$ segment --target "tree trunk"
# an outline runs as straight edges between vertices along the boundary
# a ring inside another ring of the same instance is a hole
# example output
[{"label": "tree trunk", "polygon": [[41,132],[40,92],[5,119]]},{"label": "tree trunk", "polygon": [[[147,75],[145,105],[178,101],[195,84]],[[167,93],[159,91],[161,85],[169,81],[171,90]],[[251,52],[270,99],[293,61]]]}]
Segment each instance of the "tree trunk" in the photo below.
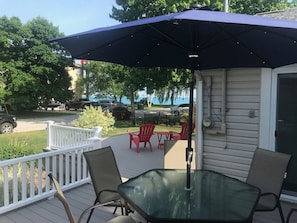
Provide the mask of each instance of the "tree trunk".
[{"label": "tree trunk", "polygon": [[130,93],[131,107],[132,112],[133,116],[132,123],[134,125],[136,125],[136,121],[135,106],[134,93],[133,89],[130,89]]}]

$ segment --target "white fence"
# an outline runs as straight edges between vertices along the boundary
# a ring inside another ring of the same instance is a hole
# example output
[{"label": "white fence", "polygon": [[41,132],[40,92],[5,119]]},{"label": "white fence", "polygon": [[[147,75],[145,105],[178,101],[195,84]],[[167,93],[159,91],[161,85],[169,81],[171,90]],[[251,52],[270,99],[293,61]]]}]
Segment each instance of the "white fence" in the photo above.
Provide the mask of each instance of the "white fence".
[{"label": "white fence", "polygon": [[64,148],[74,147],[88,144],[88,139],[93,137],[100,138],[102,137],[102,127],[96,127],[93,129],[89,129],[79,128],[54,124],[54,121],[47,121],[47,146],[44,150],[52,150]]},{"label": "white fence", "polygon": [[[39,154],[3,161],[0,162],[0,176],[4,176],[0,178],[0,214],[10,211],[48,197],[53,196],[54,190],[53,192],[47,174],[51,172],[57,177],[64,191],[81,185],[90,182],[86,162],[83,156],[83,152],[97,148],[101,148],[101,138],[93,136],[101,136],[100,128],[93,130],[92,134],[87,130],[88,132],[84,134],[82,129],[76,131],[73,128],[65,126],[59,126],[52,123],[48,129],[49,134],[52,140],[48,139],[48,152],[44,152]],[[66,140],[66,136],[71,137],[72,140]],[[86,138],[90,133],[91,137],[87,139]],[[79,137],[78,131],[83,135]],[[65,143],[69,141],[69,145]],[[60,132],[57,135],[56,131]],[[65,141],[61,142],[63,138]]]}]

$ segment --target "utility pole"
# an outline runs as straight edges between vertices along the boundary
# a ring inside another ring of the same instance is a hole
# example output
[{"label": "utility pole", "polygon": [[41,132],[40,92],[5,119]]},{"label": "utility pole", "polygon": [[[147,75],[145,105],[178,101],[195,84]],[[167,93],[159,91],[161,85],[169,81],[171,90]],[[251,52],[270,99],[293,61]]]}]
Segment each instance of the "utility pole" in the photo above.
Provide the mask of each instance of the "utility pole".
[{"label": "utility pole", "polygon": [[224,0],[224,12],[228,12],[229,11],[228,7],[229,9],[228,5],[229,6],[228,0]]}]

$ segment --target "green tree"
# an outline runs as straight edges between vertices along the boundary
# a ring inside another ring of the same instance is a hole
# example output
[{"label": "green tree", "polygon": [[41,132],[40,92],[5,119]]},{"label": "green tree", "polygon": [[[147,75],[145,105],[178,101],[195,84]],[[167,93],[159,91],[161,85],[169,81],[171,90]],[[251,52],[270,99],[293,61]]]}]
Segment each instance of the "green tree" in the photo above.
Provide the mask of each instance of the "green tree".
[{"label": "green tree", "polygon": [[[70,97],[72,93],[68,89],[70,85],[70,78],[64,67],[71,65],[71,60],[65,58],[65,53],[58,45],[47,42],[50,39],[64,34],[59,33],[57,26],[55,27],[45,19],[38,17],[24,25],[15,16],[10,19],[4,16],[0,18],[0,69],[1,79],[0,98],[11,103],[15,110],[31,109],[36,108],[40,101],[47,103],[53,98],[63,102]],[[1,90],[4,86],[4,92]]]},{"label": "green tree", "polygon": [[[117,0],[116,3],[120,8],[113,6],[112,9],[112,13],[110,17],[118,21],[123,22],[127,22],[133,20],[160,15],[182,11],[191,7],[191,5],[196,5],[198,1],[192,0],[166,0],[168,1],[162,0]],[[223,1],[217,0],[203,0],[198,3],[203,6],[208,6],[212,8],[217,8],[222,9],[223,5]]]},{"label": "green tree", "polygon": [[86,79],[86,85],[88,85],[90,89],[90,92],[93,93],[100,91],[100,93],[105,94],[109,94],[111,91],[111,86],[113,83],[111,78],[109,74],[105,72],[105,68],[106,64],[107,63],[103,62],[89,61],[91,62],[87,62],[85,66],[88,79]]},{"label": "green tree", "polygon": [[231,0],[229,8],[231,12],[239,13],[244,14],[251,14],[251,15],[263,12],[273,11],[283,9],[290,7],[290,3],[286,0]]}]

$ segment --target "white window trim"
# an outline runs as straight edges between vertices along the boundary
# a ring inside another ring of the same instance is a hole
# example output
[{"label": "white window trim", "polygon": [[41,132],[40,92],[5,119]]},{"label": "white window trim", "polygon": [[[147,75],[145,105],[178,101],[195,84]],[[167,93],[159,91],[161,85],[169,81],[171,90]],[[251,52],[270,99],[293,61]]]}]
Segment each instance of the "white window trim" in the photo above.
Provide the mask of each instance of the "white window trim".
[{"label": "white window trim", "polygon": [[276,119],[277,97],[277,84],[279,74],[292,73],[297,73],[297,64],[288,66],[274,69],[265,68],[261,69],[261,76],[260,111],[259,143],[259,147],[266,148],[270,150],[275,151],[275,139]]}]

